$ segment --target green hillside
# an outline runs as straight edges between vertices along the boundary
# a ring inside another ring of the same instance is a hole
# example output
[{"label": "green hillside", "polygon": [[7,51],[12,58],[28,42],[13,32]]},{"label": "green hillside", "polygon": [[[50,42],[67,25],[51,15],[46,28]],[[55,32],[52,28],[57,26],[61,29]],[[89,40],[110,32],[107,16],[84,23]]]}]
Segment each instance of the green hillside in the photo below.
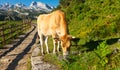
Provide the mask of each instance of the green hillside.
[{"label": "green hillside", "polygon": [[85,42],[89,42],[91,40],[97,40],[106,39],[115,38],[120,36],[120,1],[118,0],[60,0],[60,4],[59,8],[60,8],[66,13],[66,17],[68,22],[70,33],[71,34],[76,36],[80,38],[85,40]]},{"label": "green hillside", "polygon": [[73,41],[70,49],[70,54],[67,61],[61,61],[53,56],[55,55],[50,55],[50,54],[45,56],[45,61],[51,62],[52,63],[58,66],[60,69],[65,70],[120,70],[120,30],[120,0],[60,0],[60,4],[57,9],[60,9],[64,11],[66,15],[68,25],[70,34],[75,36],[76,37],[80,39]]}]

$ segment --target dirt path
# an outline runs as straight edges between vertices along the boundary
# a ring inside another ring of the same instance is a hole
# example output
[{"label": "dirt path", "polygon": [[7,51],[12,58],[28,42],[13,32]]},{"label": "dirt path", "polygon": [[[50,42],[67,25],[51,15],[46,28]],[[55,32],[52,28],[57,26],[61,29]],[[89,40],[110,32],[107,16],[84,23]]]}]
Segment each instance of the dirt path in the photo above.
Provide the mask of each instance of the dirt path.
[{"label": "dirt path", "polygon": [[10,46],[9,46],[5,49],[0,49],[0,70],[27,70],[27,67],[28,61],[30,58],[33,48],[36,46],[35,43],[37,36],[36,28],[37,27],[33,26],[30,31],[27,32],[27,34],[19,36],[21,37],[20,41],[15,43],[14,45]]}]

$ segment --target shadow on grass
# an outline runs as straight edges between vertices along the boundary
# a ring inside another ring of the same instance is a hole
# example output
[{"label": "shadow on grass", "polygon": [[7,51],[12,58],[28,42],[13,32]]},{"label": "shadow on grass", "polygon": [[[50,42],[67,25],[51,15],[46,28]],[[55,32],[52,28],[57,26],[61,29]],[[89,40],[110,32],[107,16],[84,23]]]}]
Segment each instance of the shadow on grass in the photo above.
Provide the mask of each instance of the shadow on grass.
[{"label": "shadow on grass", "polygon": [[[77,61],[77,59],[78,61],[81,56],[80,57],[76,55],[80,55],[80,54],[85,52],[94,51],[94,49],[96,49],[99,44],[104,41],[106,40],[99,40],[97,41],[90,40],[92,41],[85,43],[87,44],[81,45],[78,44],[78,43],[80,39],[78,41],[78,39],[73,42],[78,42],[74,45],[72,45],[76,48],[78,49],[75,50],[76,51],[69,55],[69,56],[66,62],[67,63],[73,63]],[[113,39],[109,39],[107,40],[106,41],[107,44],[110,45],[117,43],[119,38],[111,38]],[[119,50],[117,49],[116,49],[117,51]],[[88,48],[86,49],[83,48]],[[72,50],[73,52],[73,49],[71,49]],[[76,46],[77,46],[78,47],[76,47]],[[84,50],[83,51],[83,49],[84,49]]]},{"label": "shadow on grass", "polygon": [[[101,40],[95,41],[91,40],[91,41],[87,43],[84,45],[83,46],[83,47],[87,47],[89,49],[87,50],[85,51],[92,51],[97,48],[97,46],[102,42],[106,40]],[[109,46],[110,45],[117,43],[119,38],[113,38],[111,39],[107,39],[106,42]]]},{"label": "shadow on grass", "polygon": [[[88,42],[83,45],[81,45],[78,43],[80,40],[80,38],[76,38],[71,41],[75,44],[71,45],[71,46],[77,49],[76,50],[75,52],[77,51],[80,52],[78,51],[82,52],[87,51],[92,51],[97,48],[97,46],[102,42],[106,40],[100,40],[96,41],[92,40]],[[120,39],[120,38],[111,38],[112,39],[107,39],[106,42],[109,46],[110,45],[114,44],[118,42],[118,39]],[[72,49],[71,48],[71,50],[72,50]]]}]

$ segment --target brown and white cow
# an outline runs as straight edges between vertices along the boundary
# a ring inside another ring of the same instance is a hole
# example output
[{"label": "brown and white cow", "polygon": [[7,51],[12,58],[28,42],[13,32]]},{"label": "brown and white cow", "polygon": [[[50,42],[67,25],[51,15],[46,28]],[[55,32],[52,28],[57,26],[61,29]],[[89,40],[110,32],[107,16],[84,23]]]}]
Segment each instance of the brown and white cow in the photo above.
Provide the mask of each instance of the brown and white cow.
[{"label": "brown and white cow", "polygon": [[[56,51],[55,47],[56,49],[56,44],[58,43],[57,51],[59,52],[59,45],[61,42],[62,52],[63,50],[63,55],[65,58],[67,54],[68,56],[68,49],[70,46],[70,41],[72,38],[72,36],[70,35],[68,35],[67,30],[67,25],[64,12],[63,12],[59,10],[58,10],[56,11],[55,11],[49,14],[45,14],[41,15],[37,18],[37,22],[38,34],[40,38],[41,50],[42,55],[43,53],[43,43],[45,40],[46,49],[47,53],[49,53],[47,41],[48,41],[48,36],[52,36],[54,45],[53,53],[55,54],[56,53],[55,49]],[[42,38],[45,37],[45,39]]]}]

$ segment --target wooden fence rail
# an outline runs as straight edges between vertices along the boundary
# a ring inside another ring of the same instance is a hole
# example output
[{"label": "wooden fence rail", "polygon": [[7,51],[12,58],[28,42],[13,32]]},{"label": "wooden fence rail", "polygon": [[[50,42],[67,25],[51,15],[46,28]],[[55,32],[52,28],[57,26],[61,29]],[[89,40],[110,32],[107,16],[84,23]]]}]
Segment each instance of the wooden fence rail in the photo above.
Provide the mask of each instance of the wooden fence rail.
[{"label": "wooden fence rail", "polygon": [[0,24],[0,48],[4,48],[1,46],[3,46],[8,43],[9,40],[12,40],[19,35],[31,27],[31,21],[25,20],[19,24],[13,24],[15,25],[9,24],[8,26],[8,22],[3,22],[5,23]]}]

